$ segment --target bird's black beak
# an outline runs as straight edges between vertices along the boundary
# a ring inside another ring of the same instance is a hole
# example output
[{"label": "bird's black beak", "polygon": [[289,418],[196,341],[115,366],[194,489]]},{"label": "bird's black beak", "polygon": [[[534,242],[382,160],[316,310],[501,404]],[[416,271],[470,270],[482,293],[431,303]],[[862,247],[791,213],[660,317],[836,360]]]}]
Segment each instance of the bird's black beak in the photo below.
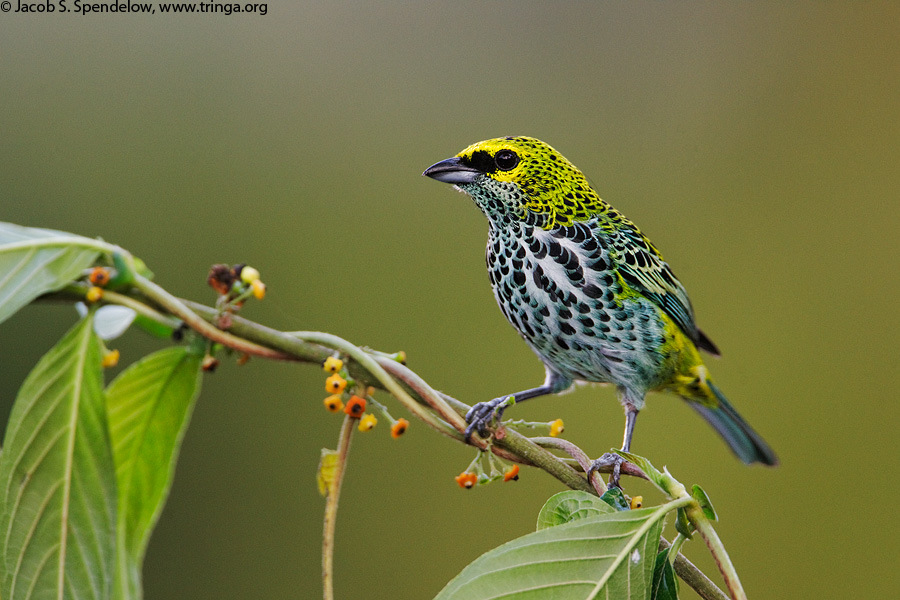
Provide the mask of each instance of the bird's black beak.
[{"label": "bird's black beak", "polygon": [[445,183],[458,184],[465,184],[474,182],[476,178],[481,172],[464,164],[459,157],[453,157],[434,164],[423,172],[423,175]]}]

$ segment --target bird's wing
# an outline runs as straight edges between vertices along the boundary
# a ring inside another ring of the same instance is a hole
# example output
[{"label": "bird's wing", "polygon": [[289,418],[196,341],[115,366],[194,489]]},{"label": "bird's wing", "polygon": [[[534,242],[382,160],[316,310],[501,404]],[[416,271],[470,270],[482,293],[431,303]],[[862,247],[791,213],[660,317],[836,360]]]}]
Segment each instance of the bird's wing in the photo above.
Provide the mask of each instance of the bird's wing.
[{"label": "bird's wing", "polygon": [[698,347],[717,355],[719,351],[709,338],[699,330],[695,323],[692,307],[686,291],[669,266],[649,240],[633,225],[620,221],[614,229],[605,231],[609,241],[609,250],[612,257],[618,264],[620,276],[634,289],[658,305],[688,336]]}]

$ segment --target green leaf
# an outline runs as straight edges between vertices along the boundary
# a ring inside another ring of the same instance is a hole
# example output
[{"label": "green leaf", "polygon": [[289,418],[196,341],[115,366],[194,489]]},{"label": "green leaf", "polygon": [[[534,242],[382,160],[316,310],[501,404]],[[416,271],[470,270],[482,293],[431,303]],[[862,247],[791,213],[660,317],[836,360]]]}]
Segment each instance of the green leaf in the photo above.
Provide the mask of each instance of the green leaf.
[{"label": "green leaf", "polygon": [[105,599],[111,596],[115,554],[116,489],[114,465],[111,451],[102,389],[101,350],[90,316],[81,321],[39,361],[20,389],[11,413],[0,458],[0,594],[4,600],[34,600],[66,598]]},{"label": "green leaf", "polygon": [[543,529],[576,520],[613,512],[610,506],[594,495],[582,491],[570,490],[558,493],[548,499],[540,511],[537,520],[537,530]]},{"label": "green leaf", "polygon": [[692,534],[695,529],[694,525],[690,522],[684,509],[681,508],[676,511],[675,527],[678,532],[688,539],[692,539]]},{"label": "green leaf", "polygon": [[621,489],[615,486],[613,486],[608,488],[606,492],[599,499],[613,508],[613,509],[621,511],[630,509],[630,505]]},{"label": "green leaf", "polygon": [[692,488],[693,496],[697,501],[705,515],[709,520],[714,521],[718,520],[716,512],[707,494],[700,486],[695,484]]},{"label": "green leaf", "polygon": [[609,513],[542,529],[507,543],[486,553],[468,566],[437,595],[437,600],[483,600],[501,598],[508,600],[551,598],[555,600],[576,600],[592,598],[613,598],[620,600],[648,598],[651,590],[653,570],[664,516],[671,507],[667,506]]},{"label": "green leaf", "polygon": [[671,548],[666,548],[658,553],[655,562],[652,587],[651,600],[678,600],[678,585],[673,566],[668,559]]},{"label": "green leaf", "polygon": [[141,598],[141,567],[149,537],[163,507],[171,485],[178,452],[199,391],[201,355],[187,347],[171,347],[148,356],[127,368],[107,388],[107,405],[119,495],[117,533],[119,543],[117,561],[116,598]]},{"label": "green leaf", "polygon": [[90,266],[99,254],[108,245],[92,239],[52,230],[23,227],[7,223],[0,222],[0,322],[4,321],[21,308],[42,294],[60,289],[79,277],[84,269]]},{"label": "green leaf", "polygon": [[671,498],[679,498],[687,495],[684,486],[673,477],[664,466],[662,473],[651,464],[649,460],[643,457],[619,450],[613,449],[611,451],[622,457],[642,470],[651,482],[658,488]]}]

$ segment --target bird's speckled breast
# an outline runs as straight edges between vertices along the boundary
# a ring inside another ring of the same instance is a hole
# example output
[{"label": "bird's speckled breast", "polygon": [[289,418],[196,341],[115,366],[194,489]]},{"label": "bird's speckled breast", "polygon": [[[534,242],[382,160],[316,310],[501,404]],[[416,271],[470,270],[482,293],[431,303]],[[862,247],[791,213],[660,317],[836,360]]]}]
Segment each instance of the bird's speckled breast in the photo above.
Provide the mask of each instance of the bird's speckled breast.
[{"label": "bird's speckled breast", "polygon": [[653,389],[666,375],[665,356],[658,351],[665,343],[665,325],[656,306],[620,284],[595,220],[547,230],[522,223],[508,223],[503,227],[490,227],[486,261],[495,297],[504,315],[545,362],[561,374],[574,379],[598,382],[608,382],[634,389]]}]

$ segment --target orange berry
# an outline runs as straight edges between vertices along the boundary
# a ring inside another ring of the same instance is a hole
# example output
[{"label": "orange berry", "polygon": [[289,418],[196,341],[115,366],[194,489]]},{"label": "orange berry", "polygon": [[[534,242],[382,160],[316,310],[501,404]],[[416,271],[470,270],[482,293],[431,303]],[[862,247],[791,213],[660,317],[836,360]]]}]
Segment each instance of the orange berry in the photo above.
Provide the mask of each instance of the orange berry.
[{"label": "orange berry", "polygon": [[343,411],[348,415],[352,417],[358,418],[362,416],[366,408],[366,400],[355,395],[350,398]]},{"label": "orange berry", "polygon": [[108,268],[98,266],[93,268],[89,276],[90,283],[95,286],[103,287],[110,281],[110,272]]},{"label": "orange berry", "polygon": [[250,285],[252,290],[253,295],[256,299],[261,300],[265,297],[266,291],[266,286],[261,280],[257,279],[252,281]]},{"label": "orange berry", "polygon": [[393,423],[391,430],[391,435],[394,439],[398,438],[405,433],[409,425],[409,423],[406,419],[402,418]]},{"label": "orange berry", "polygon": [[341,411],[344,407],[340,394],[335,394],[324,399],[324,405],[329,412],[335,413]]},{"label": "orange berry", "polygon": [[340,374],[335,373],[326,379],[326,391],[333,393],[341,393],[345,388],[347,384],[346,380],[339,375]]},{"label": "orange berry", "polygon": [[505,481],[518,480],[518,474],[520,469],[519,466],[514,464],[509,467],[504,474],[503,480]]},{"label": "orange berry", "polygon": [[471,489],[477,482],[477,476],[473,473],[467,472],[463,472],[455,478],[456,481],[460,487],[467,489]]}]

